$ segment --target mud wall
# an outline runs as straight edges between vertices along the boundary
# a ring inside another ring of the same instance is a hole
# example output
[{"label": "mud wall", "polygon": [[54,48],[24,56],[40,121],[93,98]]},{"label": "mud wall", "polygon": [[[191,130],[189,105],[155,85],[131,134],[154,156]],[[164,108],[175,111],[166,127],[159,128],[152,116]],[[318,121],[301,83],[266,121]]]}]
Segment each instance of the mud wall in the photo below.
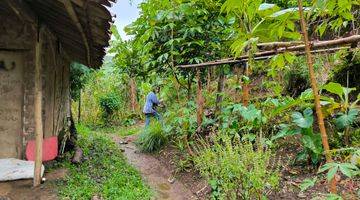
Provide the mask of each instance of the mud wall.
[{"label": "mud wall", "polygon": [[[0,109],[0,158],[7,157],[14,157],[23,158],[26,144],[28,140],[34,139],[34,84],[35,44],[37,40],[37,33],[30,24],[21,19],[2,3],[0,3],[0,39],[0,105],[4,105]],[[44,138],[56,135],[66,127],[68,117],[70,112],[69,99],[69,82],[70,64],[61,48],[61,44],[49,29],[45,28],[45,30],[42,34],[43,41],[42,62],[43,100],[43,110],[42,108],[44,131]],[[12,69],[12,64],[16,64],[16,68]]]}]

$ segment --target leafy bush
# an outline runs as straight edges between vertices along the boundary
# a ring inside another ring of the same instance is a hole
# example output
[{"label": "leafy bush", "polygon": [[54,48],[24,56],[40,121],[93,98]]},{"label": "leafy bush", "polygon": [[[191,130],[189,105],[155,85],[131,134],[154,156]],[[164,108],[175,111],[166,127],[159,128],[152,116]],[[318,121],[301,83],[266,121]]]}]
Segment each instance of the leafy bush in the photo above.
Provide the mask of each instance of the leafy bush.
[{"label": "leafy bush", "polygon": [[136,142],[142,151],[147,152],[153,152],[159,150],[162,146],[166,144],[168,138],[164,131],[163,130],[161,123],[157,121],[154,121],[150,123],[150,124],[139,136],[138,140]]},{"label": "leafy bush", "polygon": [[107,124],[109,121],[109,120],[113,114],[114,113],[118,110],[119,110],[120,104],[120,99],[119,95],[113,92],[112,92],[100,97],[99,101],[103,112],[103,118]]},{"label": "leafy bush", "polygon": [[265,196],[265,191],[268,189],[272,189],[276,188],[279,182],[279,173],[273,168],[271,168],[270,160],[273,156],[269,150],[264,150],[261,148],[256,148],[250,143],[243,143],[237,138],[233,142],[230,137],[224,134],[219,134],[214,140],[214,145],[210,146],[204,142],[198,155],[194,159],[196,168],[199,169],[201,174],[207,178],[213,189],[213,193],[212,194],[215,199],[250,199],[254,198],[261,199]]}]

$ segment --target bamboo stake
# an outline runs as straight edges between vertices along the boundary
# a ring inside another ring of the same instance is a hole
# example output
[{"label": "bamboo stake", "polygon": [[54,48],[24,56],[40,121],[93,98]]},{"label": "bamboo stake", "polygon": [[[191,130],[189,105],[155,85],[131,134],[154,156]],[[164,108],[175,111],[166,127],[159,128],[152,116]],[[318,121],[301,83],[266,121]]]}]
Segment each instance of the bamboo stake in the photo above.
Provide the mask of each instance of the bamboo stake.
[{"label": "bamboo stake", "polygon": [[[328,162],[332,162],[332,160],[329,146],[328,141],[328,139],[324,122],[324,118],[321,109],[320,100],[320,96],[318,92],[317,81],[316,83],[315,75],[312,58],[310,44],[307,31],[307,28],[304,16],[303,9],[302,0],[298,0],[298,4],[300,17],[300,22],[303,35],[303,37],[305,45],[305,50],[308,68],[310,76],[310,79],[314,97],[316,112],[318,120],[318,123],[322,140],[322,142],[325,152],[326,161]],[[335,177],[331,182],[330,186],[330,190],[332,193],[336,193],[336,182]]]},{"label": "bamboo stake", "polygon": [[41,178],[42,156],[43,133],[42,114],[42,82],[41,71],[42,65],[41,61],[42,45],[42,27],[38,32],[38,37],[35,48],[35,98],[34,102],[35,130],[36,142],[35,157],[34,178],[33,182],[33,186],[35,187],[41,184]]}]

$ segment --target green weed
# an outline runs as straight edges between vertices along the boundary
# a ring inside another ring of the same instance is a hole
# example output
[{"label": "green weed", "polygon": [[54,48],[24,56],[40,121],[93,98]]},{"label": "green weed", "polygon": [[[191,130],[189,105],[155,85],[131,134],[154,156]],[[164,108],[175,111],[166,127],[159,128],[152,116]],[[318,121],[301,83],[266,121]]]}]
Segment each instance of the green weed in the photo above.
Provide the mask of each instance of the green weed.
[{"label": "green weed", "polygon": [[214,140],[214,145],[204,145],[200,148],[198,156],[194,158],[195,166],[200,172],[209,182],[213,190],[212,195],[213,199],[263,199],[265,196],[265,191],[271,189],[276,189],[279,182],[279,175],[276,169],[272,168],[270,161],[272,155],[269,150],[256,149],[251,143],[243,143],[236,139],[234,141],[228,136],[224,134],[219,134]]}]

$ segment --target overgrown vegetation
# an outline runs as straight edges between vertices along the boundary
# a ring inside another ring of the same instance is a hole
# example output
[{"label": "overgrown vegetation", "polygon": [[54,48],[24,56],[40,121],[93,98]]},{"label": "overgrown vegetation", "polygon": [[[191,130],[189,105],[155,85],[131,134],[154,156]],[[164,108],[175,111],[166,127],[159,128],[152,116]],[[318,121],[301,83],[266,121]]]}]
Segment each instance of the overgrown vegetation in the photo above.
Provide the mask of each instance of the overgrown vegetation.
[{"label": "overgrown vegetation", "polygon": [[60,197],[63,199],[91,199],[95,196],[105,199],[120,199],[127,200],[131,199],[135,200],[142,199],[150,199],[152,195],[152,192],[148,186],[144,184],[140,175],[133,167],[126,163],[126,161],[120,150],[117,146],[108,136],[101,132],[95,132],[83,125],[79,124],[77,127],[79,134],[78,145],[82,148],[85,157],[85,161],[78,165],[73,165],[69,163],[65,163],[65,167],[69,169],[69,174],[60,187]]},{"label": "overgrown vegetation", "polygon": [[[113,25],[112,30],[115,39],[111,42],[109,58],[101,69],[89,75],[82,94],[83,122],[90,126],[132,125],[144,119],[142,108],[146,96],[154,84],[161,85],[161,91],[158,96],[166,105],[158,111],[163,117],[162,123],[154,123],[140,134],[138,142],[143,151],[151,152],[159,150],[166,144],[174,145],[186,156],[179,168],[195,168],[207,179],[212,188],[213,199],[263,199],[273,195],[292,195],[283,198],[295,198],[312,188],[318,190],[317,194],[307,193],[306,198],[315,198],[319,192],[326,196],[329,191],[324,189],[322,180],[344,180],[359,187],[360,99],[357,74],[359,70],[349,66],[359,66],[359,51],[343,49],[313,55],[316,79],[311,81],[303,52],[286,51],[266,58],[255,59],[255,53],[266,48],[259,43],[281,41],[302,44],[299,22],[298,1],[229,0],[225,1],[209,0],[146,0],[139,5],[141,16],[124,30],[134,38],[124,42]],[[317,0],[304,2],[305,12],[311,40],[325,40],[353,34],[359,29],[359,2],[355,0]],[[198,63],[240,55],[248,55],[247,64],[223,65],[216,67],[205,67],[197,70],[179,69],[177,65]],[[314,94],[310,86],[314,81],[318,84],[321,106],[327,139],[321,136],[319,122],[314,104]],[[279,191],[279,185],[289,184],[287,175],[298,168],[302,169],[292,178],[303,181],[294,191]],[[330,195],[337,198],[351,198],[358,195],[358,190],[347,186],[344,182],[338,181],[342,193]],[[331,151],[327,152],[324,144],[328,139]],[[201,107],[205,110],[197,116],[197,110]],[[331,153],[326,164],[325,153]]]}]

